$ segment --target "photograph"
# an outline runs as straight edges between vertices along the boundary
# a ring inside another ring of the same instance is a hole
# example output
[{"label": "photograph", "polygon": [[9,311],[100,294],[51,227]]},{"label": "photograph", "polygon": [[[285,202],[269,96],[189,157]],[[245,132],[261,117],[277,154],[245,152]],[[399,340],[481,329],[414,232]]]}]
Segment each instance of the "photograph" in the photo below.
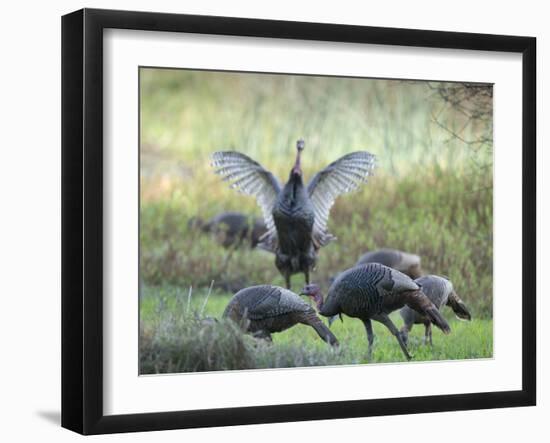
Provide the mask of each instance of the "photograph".
[{"label": "photograph", "polygon": [[406,79],[343,77],[308,74],[217,71],[148,66],[139,66],[139,295],[139,375],[351,365],[396,364],[493,358],[493,84],[449,81],[442,79]]},{"label": "photograph", "polygon": [[543,375],[550,370],[550,323],[543,318],[550,304],[550,279],[544,278],[550,260],[550,147],[542,143],[550,116],[550,87],[540,87],[550,73],[550,27],[541,2],[495,3],[466,0],[451,9],[434,0],[385,2],[271,2],[190,0],[185,2],[33,0],[4,3],[2,91],[2,242],[2,364],[0,442],[120,443],[238,443],[335,442],[355,435],[379,443],[426,443],[517,442],[549,433],[550,387]]}]

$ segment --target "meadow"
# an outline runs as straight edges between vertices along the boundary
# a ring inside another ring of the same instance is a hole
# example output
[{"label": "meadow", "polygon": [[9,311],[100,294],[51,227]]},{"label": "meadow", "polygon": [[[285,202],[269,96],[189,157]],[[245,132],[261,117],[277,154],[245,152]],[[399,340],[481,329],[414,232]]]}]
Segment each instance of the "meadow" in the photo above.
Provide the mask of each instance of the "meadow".
[{"label": "meadow", "polygon": [[[367,360],[367,342],[364,327],[359,320],[343,317],[343,322],[337,321],[330,328],[342,344],[334,349],[324,343],[310,326],[298,325],[282,333],[273,335],[273,343],[258,340],[242,333],[237,324],[221,318],[224,308],[232,295],[226,293],[202,291],[186,291],[176,287],[165,287],[148,288],[143,295],[141,309],[140,372],[145,374],[221,370],[239,370],[255,368],[277,368],[397,362],[407,362],[396,340],[383,325],[373,322],[375,336],[374,349],[371,361]],[[477,319],[468,322],[457,320],[446,312],[453,332],[447,337],[433,327],[433,346],[423,344],[424,325],[415,325],[410,335],[409,349],[414,361],[471,359],[492,357],[493,340],[491,319]],[[391,316],[396,326],[401,324],[400,313],[396,312]]]},{"label": "meadow", "polygon": [[[367,363],[364,327],[358,320],[347,318],[331,327],[342,344],[338,350],[329,349],[310,328],[301,325],[274,336],[273,345],[256,340],[219,318],[230,296],[242,287],[264,283],[284,285],[270,253],[243,247],[230,254],[212,238],[188,227],[190,217],[208,218],[223,211],[235,210],[260,217],[260,212],[252,198],[237,193],[212,172],[209,156],[216,150],[236,149],[254,158],[284,181],[293,162],[295,141],[300,137],[307,141],[302,163],[306,180],[330,162],[351,151],[366,150],[378,156],[375,176],[357,192],[341,197],[332,209],[328,228],[339,239],[321,250],[313,279],[327,292],[330,277],[352,266],[363,252],[386,246],[420,254],[425,272],[448,276],[474,316],[471,322],[456,321],[448,308],[443,311],[453,330],[448,337],[434,330],[434,348],[422,345],[423,326],[413,328],[410,346],[415,361],[492,357],[492,116],[485,111],[492,106],[487,87],[461,89],[438,83],[225,73],[151,69],[140,70],[140,175],[141,179],[140,212],[140,369],[148,373]],[[375,321],[376,340],[372,362],[404,361],[396,340]],[[302,275],[293,276],[293,290],[297,293],[304,283]],[[397,312],[392,317],[398,328],[403,324]]]}]

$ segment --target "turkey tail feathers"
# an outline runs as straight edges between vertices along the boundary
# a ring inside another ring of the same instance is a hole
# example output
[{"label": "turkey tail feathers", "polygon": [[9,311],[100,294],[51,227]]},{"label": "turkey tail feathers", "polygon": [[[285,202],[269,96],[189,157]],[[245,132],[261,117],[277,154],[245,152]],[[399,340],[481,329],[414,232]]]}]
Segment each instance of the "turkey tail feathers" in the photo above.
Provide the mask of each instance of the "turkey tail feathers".
[{"label": "turkey tail feathers", "polygon": [[426,309],[425,312],[430,321],[443,331],[446,334],[450,333],[451,329],[449,325],[445,319],[441,314],[437,308],[432,303],[432,306]]},{"label": "turkey tail feathers", "polygon": [[450,326],[434,304],[430,300],[421,290],[407,292],[406,295],[405,304],[420,314],[426,315],[429,319],[429,320],[446,334],[448,334],[451,330]]},{"label": "turkey tail feathers", "polygon": [[464,320],[471,320],[472,317],[468,309],[464,303],[457,294],[453,291],[449,296],[447,303],[451,308],[457,317]]}]

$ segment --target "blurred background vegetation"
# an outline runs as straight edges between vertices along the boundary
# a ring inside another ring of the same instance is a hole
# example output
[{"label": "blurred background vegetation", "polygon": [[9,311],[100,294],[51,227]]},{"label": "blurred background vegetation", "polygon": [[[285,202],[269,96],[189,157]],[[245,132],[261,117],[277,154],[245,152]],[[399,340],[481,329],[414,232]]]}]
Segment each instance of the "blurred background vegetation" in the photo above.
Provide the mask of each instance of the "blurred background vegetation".
[{"label": "blurred background vegetation", "polygon": [[[200,294],[214,281],[212,296],[226,299],[241,287],[263,283],[284,284],[269,253],[244,247],[234,252],[230,260],[226,262],[227,252],[214,239],[188,227],[188,220],[196,216],[207,218],[229,209],[260,216],[260,211],[253,198],[237,193],[213,173],[209,156],[216,150],[236,150],[248,154],[285,182],[294,159],[297,138],[307,141],[302,163],[306,180],[327,164],[351,151],[366,150],[378,156],[375,175],[360,191],[341,197],[330,212],[329,229],[339,239],[321,250],[313,280],[327,290],[329,277],[352,266],[363,252],[377,248],[396,248],[421,255],[424,271],[448,276],[477,319],[492,319],[492,180],[492,86],[434,82],[217,72],[143,68],[140,72],[140,152],[141,208],[140,231],[142,294],[142,311],[147,305],[145,319],[168,303],[161,298],[192,286]],[[220,316],[224,304],[214,303],[207,315]],[[293,288],[296,292],[304,282],[300,274],[293,277]],[[156,328],[142,324],[142,329],[150,339]]]}]

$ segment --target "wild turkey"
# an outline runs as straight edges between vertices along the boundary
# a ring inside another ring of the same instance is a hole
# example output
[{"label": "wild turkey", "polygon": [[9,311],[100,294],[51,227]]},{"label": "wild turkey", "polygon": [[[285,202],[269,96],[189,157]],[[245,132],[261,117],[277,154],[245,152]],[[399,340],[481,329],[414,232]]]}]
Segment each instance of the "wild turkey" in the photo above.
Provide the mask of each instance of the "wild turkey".
[{"label": "wild turkey", "polygon": [[228,211],[217,215],[205,222],[199,217],[192,217],[187,224],[191,228],[199,228],[204,232],[213,234],[223,247],[228,248],[233,246],[237,247],[243,244],[245,240],[249,241],[252,248],[256,247],[260,238],[267,230],[263,220],[259,218],[254,218],[238,212]]},{"label": "wild turkey", "polygon": [[370,263],[379,263],[397,270],[404,273],[414,279],[419,277],[422,275],[421,264],[421,260],[419,256],[414,254],[393,249],[378,249],[380,250],[370,251],[361,256],[355,265],[360,265]]},{"label": "wild turkey", "polygon": [[334,335],[325,325],[317,315],[313,308],[296,294],[284,288],[268,285],[260,285],[242,289],[231,298],[223,314],[223,318],[229,318],[239,324],[245,326],[247,331],[257,337],[271,340],[271,334],[283,331],[299,323],[311,326],[324,341],[334,346],[338,345],[338,341]]},{"label": "wild turkey", "polygon": [[318,312],[322,315],[331,318],[330,323],[338,315],[345,314],[351,317],[361,319],[365,326],[368,340],[368,358],[371,358],[374,337],[371,320],[377,321],[385,325],[396,338],[406,358],[411,358],[399,331],[389,317],[390,313],[406,305],[423,314],[446,333],[450,332],[450,327],[434,305],[421,290],[419,285],[403,273],[377,263],[355,266],[345,271],[339,275],[329,289],[326,300],[324,300],[318,285],[310,284],[304,287],[301,294],[311,296],[317,304]]},{"label": "wild turkey", "polygon": [[214,152],[212,165],[216,168],[216,173],[224,176],[224,181],[229,181],[232,187],[245,194],[254,196],[262,210],[267,231],[261,239],[259,246],[276,254],[275,264],[285,279],[287,289],[291,287],[290,280],[291,274],[304,273],[306,283],[309,283],[309,273],[315,267],[318,250],[336,238],[327,231],[329,212],[337,197],[358,188],[361,184],[366,182],[374,167],[375,157],[370,153],[362,151],[347,154],[329,165],[314,176],[306,187],[303,183],[301,165],[301,154],[305,145],[303,140],[297,140],[297,155],[286,185],[282,188],[276,178],[258,163],[242,153],[232,151]]},{"label": "wild turkey", "polygon": [[[452,282],[445,278],[434,275],[429,275],[418,278],[414,281],[421,286],[423,292],[439,310],[444,305],[450,306],[459,319],[471,320],[471,315],[466,306],[454,290]],[[400,314],[404,321],[404,325],[401,330],[403,340],[407,345],[408,339],[408,334],[411,330],[414,324],[425,324],[425,334],[424,343],[429,342],[432,346],[432,338],[431,323],[426,316],[418,313],[406,306],[400,310]]]}]

